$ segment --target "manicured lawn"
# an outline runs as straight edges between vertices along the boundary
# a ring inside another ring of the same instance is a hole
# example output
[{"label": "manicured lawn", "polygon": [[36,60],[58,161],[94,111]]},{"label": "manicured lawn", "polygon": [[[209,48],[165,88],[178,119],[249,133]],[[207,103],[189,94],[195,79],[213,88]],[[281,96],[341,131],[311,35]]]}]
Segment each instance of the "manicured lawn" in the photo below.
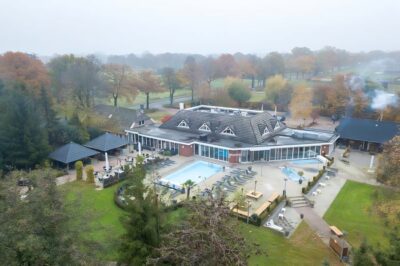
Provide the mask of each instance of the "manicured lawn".
[{"label": "manicured lawn", "polygon": [[[118,186],[117,185],[98,191],[95,190],[93,184],[88,184],[81,181],[76,181],[60,186],[61,191],[65,193],[67,209],[73,220],[71,224],[74,230],[80,232],[81,239],[79,241],[81,245],[81,249],[86,252],[95,253],[97,258],[104,260],[113,261],[117,259],[118,255],[118,250],[119,240],[124,231],[120,218],[126,213],[115,205],[113,199],[114,193]],[[176,224],[186,216],[186,209],[180,208],[167,213],[162,221],[164,226],[168,227]],[[86,247],[85,240],[93,241],[96,248]]]},{"label": "manicured lawn", "polygon": [[388,247],[388,238],[384,235],[388,231],[383,219],[378,215],[374,209],[374,199],[373,195],[376,190],[383,190],[385,189],[352,181],[347,181],[326,213],[324,217],[329,224],[337,226],[341,230],[348,232],[347,239],[353,247],[358,247],[363,239],[366,238],[369,243],[375,246],[379,243],[383,247]]},{"label": "manicured lawn", "polygon": [[[65,192],[66,203],[71,216],[73,217],[74,221],[71,225],[76,230],[81,232],[82,249],[90,253],[95,252],[98,258],[109,260],[117,259],[118,241],[119,237],[123,234],[124,230],[119,218],[125,213],[115,205],[113,199],[114,191],[118,187],[114,186],[100,191],[96,191],[93,184],[88,184],[81,181],[76,181],[61,186],[60,189]],[[84,244],[84,240],[90,240],[100,247],[94,250],[85,248]]]},{"label": "manicured lawn", "polygon": [[330,263],[330,265],[341,265],[335,254],[326,246],[322,242],[305,223],[300,224],[293,236],[289,239],[285,238],[280,234],[265,228],[240,223],[239,229],[248,242],[258,244],[261,250],[261,254],[253,254],[249,260],[249,265],[321,265],[326,258]]},{"label": "manicured lawn", "polygon": [[[211,87],[216,89],[221,88],[225,87],[224,86],[224,79],[220,78],[220,79],[213,80],[211,83]],[[242,79],[243,82],[249,86],[251,86],[251,79]]]},{"label": "manicured lawn", "polygon": [[250,102],[260,102],[264,100],[265,100],[265,92],[261,91],[263,92],[256,91],[252,91],[251,93],[251,97],[249,101]]},{"label": "manicured lawn", "polygon": [[[118,105],[122,107],[130,107],[134,105],[141,104],[145,104],[146,102],[146,98],[145,94],[141,93],[139,93],[136,97],[133,102],[129,102],[125,97],[119,97],[118,101]],[[170,92],[166,91],[165,92],[155,93],[150,93],[150,104],[152,100],[153,101],[163,99],[169,99],[169,93]],[[180,89],[175,91],[174,97],[190,96],[192,92],[188,89]],[[108,97],[110,98],[98,98],[96,99],[96,103],[100,103],[112,105],[113,101],[112,97]]]}]

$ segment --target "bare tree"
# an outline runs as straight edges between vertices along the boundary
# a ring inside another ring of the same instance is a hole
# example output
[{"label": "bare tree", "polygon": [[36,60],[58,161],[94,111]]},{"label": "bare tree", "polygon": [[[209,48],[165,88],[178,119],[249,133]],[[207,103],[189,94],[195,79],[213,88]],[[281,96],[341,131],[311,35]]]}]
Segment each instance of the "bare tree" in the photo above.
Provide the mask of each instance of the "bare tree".
[{"label": "bare tree", "polygon": [[164,265],[168,264],[177,265],[247,265],[247,258],[250,253],[250,246],[241,235],[237,231],[231,229],[236,225],[237,221],[230,216],[230,209],[224,204],[223,200],[215,200],[210,192],[208,200],[190,201],[186,201],[186,209],[190,211],[189,218],[184,224],[174,231],[164,236],[160,247],[156,251],[157,256],[148,259],[147,265]]},{"label": "bare tree", "polygon": [[113,99],[115,108],[118,104],[118,100],[119,96],[124,96],[131,100],[135,98],[138,93],[134,85],[133,78],[133,72],[131,68],[127,65],[113,64],[108,64],[103,67],[102,75],[106,85],[105,87],[107,92],[111,92]]}]

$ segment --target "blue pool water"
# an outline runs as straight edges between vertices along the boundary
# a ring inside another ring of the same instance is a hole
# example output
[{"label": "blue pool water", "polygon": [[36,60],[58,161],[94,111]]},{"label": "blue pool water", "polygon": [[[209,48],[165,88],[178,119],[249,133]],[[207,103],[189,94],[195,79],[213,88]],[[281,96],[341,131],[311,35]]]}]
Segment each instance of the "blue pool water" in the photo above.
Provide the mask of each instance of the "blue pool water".
[{"label": "blue pool water", "polygon": [[162,180],[165,182],[169,182],[176,185],[180,186],[189,179],[196,183],[196,184],[200,182],[221,171],[222,171],[222,166],[215,164],[203,161],[198,161],[186,166],[171,174],[166,176]]},{"label": "blue pool water", "polygon": [[298,182],[301,179],[306,179],[303,177],[299,176],[297,172],[293,169],[289,167],[282,167],[281,170],[290,180]]},{"label": "blue pool water", "polygon": [[300,160],[295,160],[291,161],[291,163],[300,165],[307,164],[319,164],[322,162],[317,159],[302,159]]}]

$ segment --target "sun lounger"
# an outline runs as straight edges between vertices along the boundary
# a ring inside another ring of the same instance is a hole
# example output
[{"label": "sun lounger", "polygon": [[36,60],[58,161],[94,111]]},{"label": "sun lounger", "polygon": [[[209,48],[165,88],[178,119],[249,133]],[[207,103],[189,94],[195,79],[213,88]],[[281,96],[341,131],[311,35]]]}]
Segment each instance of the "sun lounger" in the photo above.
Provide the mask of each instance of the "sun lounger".
[{"label": "sun lounger", "polygon": [[323,183],[321,182],[320,181],[319,186],[324,187],[326,186],[326,183]]},{"label": "sun lounger", "polygon": [[247,180],[240,179],[239,177],[233,177],[233,180],[238,183],[241,184],[243,184],[247,182]]}]

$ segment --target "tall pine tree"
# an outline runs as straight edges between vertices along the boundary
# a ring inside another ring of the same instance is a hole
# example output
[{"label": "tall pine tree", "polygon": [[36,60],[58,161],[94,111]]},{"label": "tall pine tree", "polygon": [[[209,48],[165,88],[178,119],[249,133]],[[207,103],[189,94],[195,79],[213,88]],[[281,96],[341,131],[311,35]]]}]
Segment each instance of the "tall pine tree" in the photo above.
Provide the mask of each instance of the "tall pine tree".
[{"label": "tall pine tree", "polygon": [[47,157],[49,150],[47,131],[45,127],[46,125],[41,119],[41,115],[39,110],[35,108],[33,100],[27,96],[14,91],[9,93],[3,97],[3,104],[5,107],[5,111],[0,118],[1,122],[0,133],[0,158],[2,158],[2,168],[11,169],[9,168],[26,169],[31,168],[40,163]]},{"label": "tall pine tree", "polygon": [[120,248],[120,257],[119,262],[128,265],[144,265],[148,256],[152,253],[153,249],[159,245],[160,241],[158,226],[159,221],[158,220],[159,214],[158,207],[156,203],[156,196],[153,191],[147,188],[143,183],[146,173],[143,163],[143,158],[138,155],[136,166],[134,170],[128,174],[128,178],[131,188],[130,193],[135,199],[129,204],[127,216],[123,218],[123,222],[126,232],[123,236]]}]

